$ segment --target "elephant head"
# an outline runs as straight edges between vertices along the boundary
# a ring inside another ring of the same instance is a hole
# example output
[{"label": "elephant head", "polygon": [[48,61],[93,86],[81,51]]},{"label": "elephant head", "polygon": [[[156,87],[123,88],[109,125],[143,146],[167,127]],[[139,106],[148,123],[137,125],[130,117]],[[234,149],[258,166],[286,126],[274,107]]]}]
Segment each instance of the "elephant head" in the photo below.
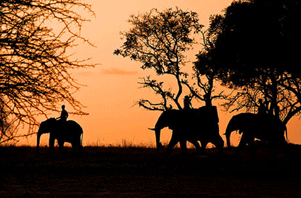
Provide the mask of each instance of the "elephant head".
[{"label": "elephant head", "polygon": [[[230,141],[230,136],[233,130],[238,130],[242,133],[244,133],[240,144],[245,145],[248,140],[251,144],[252,139],[257,138],[270,144],[278,145],[282,145],[286,144],[284,133],[286,129],[285,125],[276,117],[272,115],[266,114],[241,113],[232,117],[227,126],[225,134],[226,135],[227,145],[229,147],[231,146]],[[243,138],[245,140],[242,142]]]},{"label": "elephant head", "polygon": [[47,120],[42,122],[41,123],[37,133],[37,151],[39,151],[40,138],[42,134],[49,133],[51,132],[53,125],[56,120],[53,118],[51,118]]},{"label": "elephant head", "polygon": [[174,115],[178,112],[174,110],[167,110],[169,111],[165,111],[161,114],[156,123],[155,128],[148,128],[151,130],[155,131],[156,142],[157,150],[158,150],[163,147],[160,141],[161,130],[166,127],[169,127],[171,129],[174,127],[173,120],[175,116]]},{"label": "elephant head", "polygon": [[239,114],[234,116],[233,116],[229,122],[226,129],[225,136],[226,134],[227,147],[231,147],[230,138],[230,136],[233,131],[238,130],[242,133],[247,125],[246,124],[245,122],[251,122],[250,118],[246,118],[250,115],[248,114]]},{"label": "elephant head", "polygon": [[155,131],[156,143],[157,150],[159,151],[159,149],[163,147],[163,146],[160,141],[160,139],[161,129],[159,128],[148,128],[151,130]]}]

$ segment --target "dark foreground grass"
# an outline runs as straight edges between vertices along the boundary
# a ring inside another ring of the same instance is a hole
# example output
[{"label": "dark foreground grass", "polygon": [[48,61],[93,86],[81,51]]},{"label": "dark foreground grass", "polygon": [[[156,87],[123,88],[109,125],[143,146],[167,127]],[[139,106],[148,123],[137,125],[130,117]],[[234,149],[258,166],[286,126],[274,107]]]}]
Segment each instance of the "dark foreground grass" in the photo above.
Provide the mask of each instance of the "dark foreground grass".
[{"label": "dark foreground grass", "polygon": [[60,155],[57,149],[51,158],[48,154],[48,147],[41,148],[41,152],[38,156],[34,147],[0,147],[0,197],[301,197],[301,148],[297,145],[292,145],[286,150],[280,149],[274,152],[267,148],[259,148],[255,154],[247,150],[237,154],[231,149],[225,149],[223,155],[218,155],[215,149],[207,149],[208,157],[196,155],[195,150],[189,150],[186,156],[181,155],[180,149],[176,149],[171,155],[157,153],[155,149],[139,147],[86,147],[83,156],[74,156],[71,149],[67,148],[64,155]]}]

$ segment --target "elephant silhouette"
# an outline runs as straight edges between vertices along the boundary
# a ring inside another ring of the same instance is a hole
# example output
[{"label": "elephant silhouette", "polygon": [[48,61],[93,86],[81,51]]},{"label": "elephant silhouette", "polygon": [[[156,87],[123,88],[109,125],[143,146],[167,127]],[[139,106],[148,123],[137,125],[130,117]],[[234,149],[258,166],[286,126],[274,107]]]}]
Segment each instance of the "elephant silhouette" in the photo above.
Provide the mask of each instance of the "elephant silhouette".
[{"label": "elephant silhouette", "polygon": [[[282,146],[287,143],[284,135],[286,131],[286,126],[276,117],[272,115],[264,113],[263,114],[241,113],[240,114],[233,116],[230,120],[227,126],[225,134],[226,136],[227,146],[231,148],[230,137],[231,133],[236,130],[239,130],[239,133],[243,133],[242,134],[241,140],[238,146],[240,148],[245,147],[247,144],[252,146],[254,143],[254,139],[256,138],[273,146]],[[286,136],[287,138],[287,133]]]},{"label": "elephant silhouette", "polygon": [[50,118],[45,121],[41,122],[37,135],[37,150],[39,153],[39,147],[41,134],[50,133],[49,140],[49,150],[51,154],[53,153],[53,149],[55,141],[56,139],[58,142],[61,153],[63,151],[64,143],[67,142],[71,143],[74,151],[76,147],[80,152],[83,148],[82,145],[83,131],[82,127],[76,122],[72,120],[64,121],[66,122],[56,120],[55,118]]},{"label": "elephant silhouette", "polygon": [[[153,130],[155,131],[156,139],[157,150],[159,151],[162,146],[160,139],[161,130],[166,127],[169,127],[172,131],[172,136],[170,141],[167,147],[167,152],[170,153],[173,147],[179,142],[183,153],[186,153],[186,142],[188,141],[192,143],[196,148],[199,152],[204,153],[206,145],[210,142],[214,144],[219,150],[221,153],[224,143],[219,133],[218,116],[216,106],[213,107],[202,107],[198,109],[180,110],[168,110],[163,112],[158,119]],[[202,142],[200,147],[198,141]]]}]

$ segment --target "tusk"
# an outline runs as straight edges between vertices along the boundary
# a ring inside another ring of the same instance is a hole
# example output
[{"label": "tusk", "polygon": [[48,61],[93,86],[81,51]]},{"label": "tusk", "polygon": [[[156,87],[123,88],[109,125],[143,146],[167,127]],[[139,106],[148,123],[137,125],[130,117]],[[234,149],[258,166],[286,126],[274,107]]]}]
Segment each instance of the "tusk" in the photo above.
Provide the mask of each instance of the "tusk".
[{"label": "tusk", "polygon": [[155,131],[157,129],[155,128],[149,128],[147,129]]}]

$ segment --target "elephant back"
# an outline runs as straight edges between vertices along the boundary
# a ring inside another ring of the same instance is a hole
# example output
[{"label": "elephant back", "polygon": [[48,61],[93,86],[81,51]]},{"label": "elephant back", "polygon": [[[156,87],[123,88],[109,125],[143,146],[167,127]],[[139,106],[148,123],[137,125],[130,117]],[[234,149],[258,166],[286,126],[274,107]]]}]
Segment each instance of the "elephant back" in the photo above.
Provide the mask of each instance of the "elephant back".
[{"label": "elephant back", "polygon": [[72,120],[68,120],[67,122],[66,120],[66,125],[65,127],[70,130],[74,130],[73,131],[81,134],[82,132],[83,134],[83,130],[82,128],[76,121]]},{"label": "elephant back", "polygon": [[215,106],[210,107],[204,106],[205,107],[200,107],[198,110],[198,118],[202,120],[204,120],[204,122],[217,123],[219,122],[217,107]]},{"label": "elephant back", "polygon": [[63,136],[61,135],[68,137],[73,137],[74,134],[79,135],[83,134],[83,130],[81,126],[76,122],[72,120],[67,120],[69,121],[56,121],[56,127],[53,131],[53,134],[55,134],[55,136]]},{"label": "elephant back", "polygon": [[285,130],[286,132],[286,127],[284,123],[277,117],[273,115],[267,114],[257,114],[257,117],[258,123],[261,123],[261,125],[266,125],[265,130],[267,131],[263,134],[267,136],[268,136],[269,139],[274,138],[279,138],[279,136],[284,136]]}]

